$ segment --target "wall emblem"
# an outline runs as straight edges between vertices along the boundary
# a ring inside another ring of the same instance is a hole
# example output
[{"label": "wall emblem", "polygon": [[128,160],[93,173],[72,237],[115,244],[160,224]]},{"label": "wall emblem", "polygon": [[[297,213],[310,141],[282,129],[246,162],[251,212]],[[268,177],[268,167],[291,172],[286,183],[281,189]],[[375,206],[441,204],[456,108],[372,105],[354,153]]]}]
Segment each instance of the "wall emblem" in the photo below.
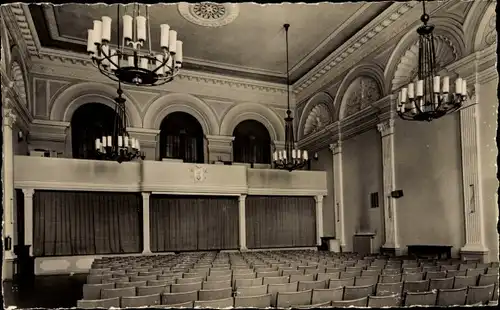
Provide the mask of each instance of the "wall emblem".
[{"label": "wall emblem", "polygon": [[189,170],[193,173],[194,181],[195,182],[203,182],[206,178],[207,169],[200,165],[195,165],[194,167]]}]

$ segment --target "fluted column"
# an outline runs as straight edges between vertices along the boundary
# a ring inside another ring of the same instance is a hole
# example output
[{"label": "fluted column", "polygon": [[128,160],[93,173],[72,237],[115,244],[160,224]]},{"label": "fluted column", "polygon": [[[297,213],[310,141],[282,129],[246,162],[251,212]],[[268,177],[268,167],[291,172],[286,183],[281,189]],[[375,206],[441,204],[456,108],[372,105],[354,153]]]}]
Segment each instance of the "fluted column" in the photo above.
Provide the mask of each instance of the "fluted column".
[{"label": "fluted column", "polygon": [[321,239],[323,236],[323,195],[317,195],[315,196],[316,206],[316,241],[317,245],[321,245]]},{"label": "fluted column", "polygon": [[[483,256],[488,252],[485,241],[483,214],[483,206],[481,196],[482,188],[481,179],[479,176],[480,163],[479,165],[479,132],[478,123],[480,119],[478,104],[473,104],[464,109],[460,110],[460,128],[461,144],[462,174],[464,207],[465,233],[465,244],[461,249],[462,254],[468,252],[476,255]],[[469,100],[477,100],[476,95]],[[477,91],[472,91],[474,95],[478,93]],[[475,84],[474,89],[480,86]]]},{"label": "fluted column", "polygon": [[143,254],[151,254],[150,243],[150,193],[148,192],[143,192],[142,194],[143,206]]},{"label": "fluted column", "polygon": [[243,251],[247,250],[246,239],[246,213],[245,209],[246,197],[247,195],[243,194],[239,196],[239,235],[240,247],[240,251]]},{"label": "fluted column", "polygon": [[389,249],[393,249],[397,252],[400,248],[398,237],[396,204],[396,199],[391,197],[391,192],[395,190],[395,165],[394,142],[394,119],[390,119],[378,124],[377,128],[381,136],[382,141],[383,187],[383,196],[385,239],[383,247]]},{"label": "fluted column", "polygon": [[24,202],[24,241],[25,245],[30,245],[29,251],[29,255],[33,257],[33,201],[34,189],[30,188],[23,188]]},{"label": "fluted column", "polygon": [[330,149],[333,154],[333,162],[334,184],[334,200],[335,204],[334,206],[336,223],[335,224],[336,239],[340,240],[340,245],[342,249],[345,249],[346,243],[345,235],[344,214],[343,189],[343,178],[342,157],[342,153],[341,142],[340,140],[330,145]]},{"label": "fluted column", "polygon": [[16,244],[14,228],[14,214],[15,210],[14,201],[14,166],[13,159],[14,161],[13,138],[13,126],[16,121],[16,116],[12,110],[8,108],[3,108],[3,160],[3,182],[4,186],[3,190],[4,222],[4,231],[3,238],[11,237],[11,243],[12,247],[9,251],[5,251],[5,259],[13,259],[15,256],[13,252],[13,246]]}]

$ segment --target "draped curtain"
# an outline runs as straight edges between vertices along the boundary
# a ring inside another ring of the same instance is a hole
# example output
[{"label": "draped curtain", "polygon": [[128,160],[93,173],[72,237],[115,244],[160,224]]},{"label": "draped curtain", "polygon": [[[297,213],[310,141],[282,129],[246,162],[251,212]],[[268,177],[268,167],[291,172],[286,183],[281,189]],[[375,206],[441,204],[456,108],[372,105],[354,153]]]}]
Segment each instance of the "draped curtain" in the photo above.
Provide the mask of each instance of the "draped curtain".
[{"label": "draped curtain", "polygon": [[246,230],[247,244],[248,248],[290,247],[315,246],[316,242],[316,225],[315,202],[313,197],[270,196],[247,196],[246,201]]},{"label": "draped curtain", "polygon": [[233,197],[185,196],[152,195],[150,199],[150,222],[151,250],[155,252],[209,250],[234,249],[238,248],[238,200]]},{"label": "draped curtain", "polygon": [[142,252],[142,197],[136,193],[81,192],[53,191],[35,191],[33,203],[33,255],[38,257],[49,256],[82,255],[132,253]]},{"label": "draped curtain", "polygon": [[259,122],[254,120],[245,120],[238,124],[233,131],[234,140],[233,145],[233,162],[271,164],[271,139],[267,128]]}]

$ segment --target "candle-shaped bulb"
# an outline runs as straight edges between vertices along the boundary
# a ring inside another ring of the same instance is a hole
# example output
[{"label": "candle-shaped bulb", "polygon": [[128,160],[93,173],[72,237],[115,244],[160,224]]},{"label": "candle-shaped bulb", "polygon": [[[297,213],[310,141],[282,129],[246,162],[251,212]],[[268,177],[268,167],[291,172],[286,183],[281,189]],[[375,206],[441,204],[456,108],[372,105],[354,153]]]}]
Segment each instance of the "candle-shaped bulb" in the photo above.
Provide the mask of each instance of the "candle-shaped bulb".
[{"label": "candle-shaped bulb", "polygon": [[132,40],[133,30],[133,17],[129,15],[124,15],[123,18],[123,38],[126,40]]},{"label": "candle-shaped bulb", "polygon": [[170,30],[169,33],[169,50],[171,54],[175,54],[176,53],[177,41],[177,32],[174,30]]},{"label": "candle-shaped bulb", "polygon": [[416,96],[418,97],[422,97],[423,95],[423,80],[419,80],[417,81],[416,92]]},{"label": "candle-shaped bulb", "polygon": [[87,52],[90,54],[96,54],[97,50],[95,43],[94,45],[93,29],[88,29],[87,47]]},{"label": "candle-shaped bulb", "polygon": [[273,154],[273,160],[276,161],[278,160],[278,156],[276,151],[274,151]]},{"label": "candle-shaped bulb", "polygon": [[448,76],[444,76],[443,78],[442,85],[442,89],[443,93],[449,93],[449,78]]},{"label": "candle-shaped bulb", "polygon": [[93,23],[93,33],[92,31],[93,39],[93,43],[96,44],[101,44],[102,38],[102,21],[96,20],[94,20]]},{"label": "candle-shaped bulb", "polygon": [[99,150],[100,148],[100,140],[98,137],[95,141],[95,146],[96,150]]},{"label": "candle-shaped bulb", "polygon": [[308,160],[308,152],[305,150],[304,149],[303,156],[304,160]]},{"label": "candle-shaped bulb", "polygon": [[102,138],[102,145],[103,147],[107,147],[108,146],[107,143],[107,138],[108,137],[104,136]]},{"label": "candle-shaped bulb", "polygon": [[462,80],[461,78],[457,78],[457,80],[455,82],[455,92],[456,94],[460,94],[462,93],[462,89],[463,83],[462,85]]},{"label": "candle-shaped bulb", "polygon": [[124,147],[129,147],[129,138],[130,137],[126,136],[124,138]]},{"label": "candle-shaped bulb", "polygon": [[111,41],[111,25],[112,21],[111,17],[107,16],[103,16],[102,19],[102,33],[101,38],[102,42],[106,42],[106,43]]},{"label": "candle-shaped bulb", "polygon": [[433,84],[433,89],[434,93],[440,93],[440,76],[436,76],[433,78],[434,86]]},{"label": "candle-shaped bulb", "polygon": [[401,98],[400,102],[403,103],[407,102],[408,89],[407,88],[403,88],[401,91]]},{"label": "candle-shaped bulb", "polygon": [[161,24],[160,27],[161,31],[160,42],[160,47],[166,49],[169,47],[169,36],[170,26],[167,24]]},{"label": "candle-shaped bulb", "polygon": [[462,95],[466,96],[467,94],[467,82],[464,78],[462,84]]},{"label": "candle-shaped bulb", "polygon": [[122,147],[123,145],[123,137],[122,136],[118,136],[118,147]]},{"label": "candle-shaped bulb", "polygon": [[415,98],[415,94],[414,83],[410,83],[408,86],[408,97],[409,99],[413,99]]},{"label": "candle-shaped bulb", "polygon": [[296,151],[297,152],[294,148],[292,151],[292,159],[296,159],[297,158],[296,154],[297,155]]},{"label": "candle-shaped bulb", "polygon": [[111,136],[107,136],[107,144],[110,148],[112,145],[112,137]]},{"label": "candle-shaped bulb", "polygon": [[138,16],[136,17],[137,31],[137,40],[140,41],[146,41],[146,17],[142,16]]}]

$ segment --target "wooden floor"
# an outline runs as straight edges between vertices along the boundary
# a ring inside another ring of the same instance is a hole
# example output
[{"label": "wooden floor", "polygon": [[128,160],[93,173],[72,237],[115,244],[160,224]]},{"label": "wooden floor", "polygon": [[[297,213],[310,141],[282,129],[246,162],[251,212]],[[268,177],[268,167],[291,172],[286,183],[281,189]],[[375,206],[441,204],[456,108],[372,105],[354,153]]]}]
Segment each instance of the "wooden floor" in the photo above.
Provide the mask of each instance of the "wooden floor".
[{"label": "wooden floor", "polygon": [[13,306],[24,309],[29,308],[67,308],[76,307],[77,300],[82,298],[82,289],[83,285],[86,281],[86,274],[80,274],[71,276],[67,275],[57,276],[37,276],[32,286],[22,286],[17,290],[13,288],[11,281],[4,281],[3,286],[3,297],[6,307]]}]

